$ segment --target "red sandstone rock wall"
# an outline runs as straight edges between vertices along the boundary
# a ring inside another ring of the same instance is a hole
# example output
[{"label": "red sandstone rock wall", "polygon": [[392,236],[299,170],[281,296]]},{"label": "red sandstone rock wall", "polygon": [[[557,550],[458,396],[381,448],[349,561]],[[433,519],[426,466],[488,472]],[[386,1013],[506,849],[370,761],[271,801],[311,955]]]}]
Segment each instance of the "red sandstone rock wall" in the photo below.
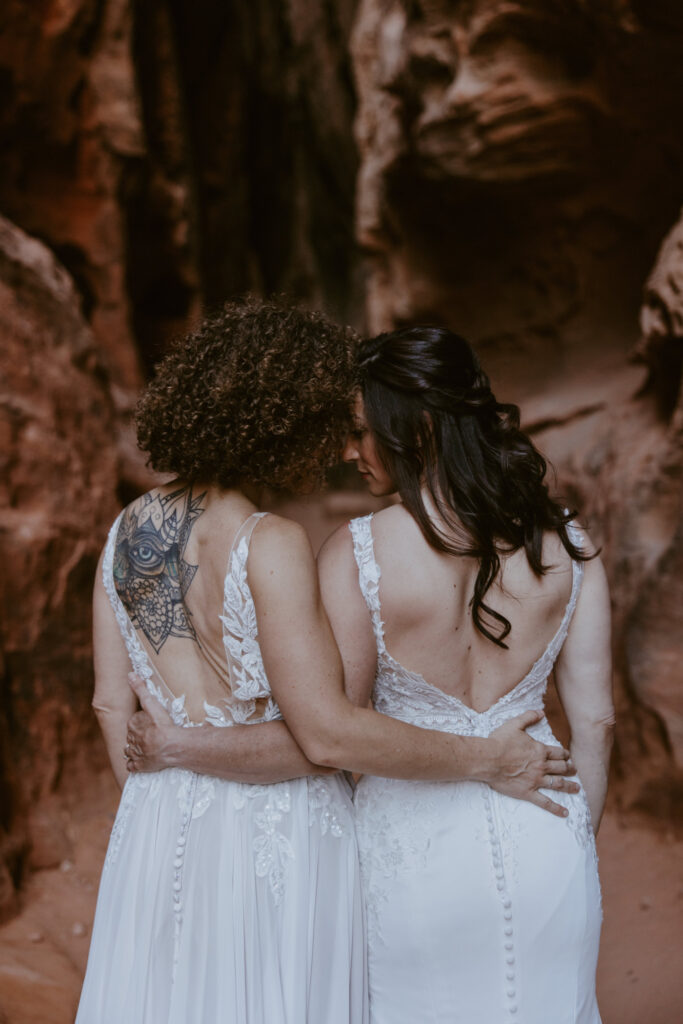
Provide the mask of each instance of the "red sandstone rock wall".
[{"label": "red sandstone rock wall", "polygon": [[79,781],[79,771],[102,758],[90,709],[90,594],[96,558],[117,505],[150,481],[130,435],[130,411],[146,370],[159,357],[170,335],[184,329],[202,308],[246,291],[282,292],[349,318],[360,315],[362,299],[356,267],[352,217],[356,157],[351,132],[353,96],[347,47],[354,2],[243,0],[194,4],[186,0],[47,0],[43,4],[8,0],[0,15],[0,213],[7,217],[0,225],[0,403],[3,473],[0,507],[3,603],[0,714],[0,914],[11,912],[22,869],[57,862],[68,853],[52,793]]},{"label": "red sandstone rock wall", "polygon": [[[90,592],[103,535],[116,510],[117,459],[114,444],[116,416],[92,332],[80,314],[78,298],[69,275],[42,243],[32,239],[5,220],[0,218],[0,416],[2,480],[0,495],[0,559],[2,574],[0,743],[0,784],[3,796],[0,823],[0,916],[13,908],[13,891],[25,862],[36,805],[54,789],[64,773],[84,764],[83,755],[92,747],[93,724],[87,711],[91,695]],[[41,850],[33,850],[34,859],[60,855],[60,833],[43,820]]]},{"label": "red sandstone rock wall", "polygon": [[[682,199],[683,17],[673,1],[505,2],[490,0],[309,0],[190,3],[186,0],[54,0],[34,5],[8,0],[0,17],[0,211],[10,219],[0,226],[1,457],[0,534],[3,556],[2,693],[0,699],[0,913],[10,913],[22,869],[54,863],[69,852],[50,795],[101,757],[90,712],[89,594],[95,559],[118,503],[147,480],[129,435],[128,416],[137,387],[171,334],[183,328],[203,305],[246,290],[287,292],[363,326],[362,288],[353,235],[354,189],[357,237],[367,256],[367,319],[372,330],[410,320],[443,320],[474,338],[500,392],[522,402],[527,423],[559,469],[564,488],[585,512],[604,550],[614,589],[619,708],[619,766],[623,799],[668,813],[679,786],[683,739],[680,668],[681,232],[675,225]],[[351,131],[354,97],[347,42],[354,17],[353,57],[358,105],[355,152]]]},{"label": "red sandstone rock wall", "polygon": [[131,343],[129,299],[126,276],[126,210],[121,201],[126,168],[142,158],[145,146],[131,54],[131,19],[127,0],[112,0],[104,5],[92,0],[72,0],[66,3],[29,4],[11,0],[3,8],[0,36],[0,79],[3,83],[1,124],[4,158],[0,172],[0,203],[3,213],[29,232],[44,240],[70,270],[80,289],[89,319],[119,383],[131,389],[140,383],[139,360]]},{"label": "red sandstone rock wall", "polygon": [[683,762],[683,677],[680,654],[683,617],[680,595],[681,543],[681,226],[661,242],[678,217],[683,194],[683,14],[678,4],[609,0],[564,3],[425,0],[361,0],[352,41],[359,105],[355,131],[361,159],[357,198],[357,233],[368,259],[368,315],[372,331],[415,320],[444,322],[473,338],[499,392],[521,403],[526,424],[557,467],[563,489],[584,514],[604,552],[613,591],[619,721],[617,761],[625,801],[669,814],[679,795]]},{"label": "red sandstone rock wall", "polygon": [[264,0],[194,4],[186,0],[70,0],[31,4],[8,0],[0,17],[0,139],[8,156],[0,168],[0,210],[25,230],[48,243],[75,279],[88,317],[118,386],[134,390],[141,381],[140,366],[154,363],[169,335],[183,329],[204,302],[216,303],[248,289],[285,292],[348,317],[359,302],[351,224],[356,157],[350,133],[353,97],[346,47],[354,1],[342,0],[327,6],[308,0],[283,5]]}]

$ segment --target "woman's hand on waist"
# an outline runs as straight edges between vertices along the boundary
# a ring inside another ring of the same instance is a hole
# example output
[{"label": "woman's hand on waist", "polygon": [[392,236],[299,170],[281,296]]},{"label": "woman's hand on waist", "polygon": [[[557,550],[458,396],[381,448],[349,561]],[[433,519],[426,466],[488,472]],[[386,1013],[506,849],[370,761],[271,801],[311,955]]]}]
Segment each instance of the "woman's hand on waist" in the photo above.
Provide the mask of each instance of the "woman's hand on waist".
[{"label": "woman's hand on waist", "polygon": [[139,700],[141,707],[128,721],[125,747],[126,767],[129,772],[154,772],[173,766],[173,737],[180,727],[175,726],[167,712],[158,701],[148,693],[144,681],[132,672],[129,677],[131,687]]},{"label": "woman's hand on waist", "polygon": [[488,738],[492,748],[492,762],[478,777],[500,793],[533,803],[547,811],[561,817],[567,817],[567,809],[542,793],[541,789],[549,789],[557,792],[578,793],[580,788],[577,782],[570,778],[575,772],[569,751],[562,747],[537,742],[525,730],[543,719],[543,711],[530,711],[511,719],[492,732]]}]

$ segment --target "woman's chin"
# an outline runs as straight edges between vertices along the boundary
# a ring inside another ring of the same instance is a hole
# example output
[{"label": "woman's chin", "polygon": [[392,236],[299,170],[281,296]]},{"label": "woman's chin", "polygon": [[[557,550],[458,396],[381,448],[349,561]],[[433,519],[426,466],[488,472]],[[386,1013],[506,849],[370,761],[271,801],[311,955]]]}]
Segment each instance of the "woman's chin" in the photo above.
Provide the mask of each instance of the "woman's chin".
[{"label": "woman's chin", "polygon": [[387,497],[394,493],[396,489],[394,486],[377,480],[373,477],[363,476],[363,480],[366,487],[370,494],[375,497]]}]

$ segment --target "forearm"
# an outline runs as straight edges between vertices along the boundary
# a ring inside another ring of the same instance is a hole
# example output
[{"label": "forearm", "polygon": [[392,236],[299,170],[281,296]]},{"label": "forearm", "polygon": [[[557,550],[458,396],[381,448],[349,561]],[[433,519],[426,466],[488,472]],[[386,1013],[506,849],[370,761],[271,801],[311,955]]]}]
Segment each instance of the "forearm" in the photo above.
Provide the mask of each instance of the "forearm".
[{"label": "forearm", "polygon": [[570,751],[585,793],[590,812],[593,829],[597,833],[604,808],[608,784],[609,766],[613,737],[613,727],[609,724],[592,726],[572,735],[570,746]]},{"label": "forearm", "polygon": [[538,743],[523,731],[539,719],[540,712],[529,712],[510,720],[485,739],[421,729],[350,702],[344,694],[344,666],[322,603],[308,541],[297,536],[297,528],[275,522],[258,534],[250,552],[249,578],[257,615],[261,653],[272,692],[294,736],[309,761],[354,772],[405,779],[442,780],[476,779],[552,810],[551,800],[536,792],[549,772],[549,759],[555,759],[555,774],[566,773],[565,751]]},{"label": "forearm", "polygon": [[128,776],[123,751],[126,741],[126,728],[129,710],[119,710],[95,706],[94,710],[102,733],[113,772],[119,786],[122,790]]},{"label": "forearm", "polygon": [[497,774],[500,751],[498,740],[463,736],[420,728],[379,713],[370,708],[360,708],[344,702],[334,720],[329,722],[327,735],[316,737],[310,745],[306,742],[307,753],[326,765],[343,768],[355,773],[402,779],[429,780],[458,780],[473,779],[487,781]]},{"label": "forearm", "polygon": [[317,765],[308,760],[282,720],[259,724],[218,727],[207,725],[191,728],[170,727],[164,734],[164,744],[159,753],[165,767],[181,767],[198,773],[250,784],[268,784],[309,775],[330,773],[333,769]]}]

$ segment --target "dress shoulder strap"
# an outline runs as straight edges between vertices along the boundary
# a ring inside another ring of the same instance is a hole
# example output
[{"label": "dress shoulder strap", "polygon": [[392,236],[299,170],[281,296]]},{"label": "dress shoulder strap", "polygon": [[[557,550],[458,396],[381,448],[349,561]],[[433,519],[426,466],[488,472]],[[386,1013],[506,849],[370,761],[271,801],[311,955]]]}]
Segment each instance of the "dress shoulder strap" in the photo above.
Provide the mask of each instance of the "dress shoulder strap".
[{"label": "dress shoulder strap", "polygon": [[[572,559],[572,588],[560,627],[549,647],[549,652],[554,660],[566,638],[577,603],[584,573],[584,562]],[[569,522],[566,527],[568,536],[575,547],[581,550],[583,546],[583,533],[575,523]]]},{"label": "dress shoulder strap", "polygon": [[264,512],[253,513],[244,520],[236,532],[230,551],[226,573],[226,577],[230,574],[235,554],[241,549],[242,552],[248,552],[252,534],[258,522],[268,514]]},{"label": "dress shoulder strap", "polygon": [[358,568],[360,590],[370,611],[378,652],[382,653],[386,651],[384,636],[384,625],[381,618],[381,610],[379,594],[379,581],[381,577],[381,572],[375,558],[371,523],[374,515],[371,514],[350,520],[349,527],[353,540],[354,555]]},{"label": "dress shoulder strap", "polygon": [[[576,606],[584,572],[584,562],[572,559],[572,589],[568,605],[569,616],[571,616]],[[582,532],[574,522],[569,522],[566,527],[569,538],[576,548],[582,551],[583,545],[583,536]]]},{"label": "dress shoulder strap", "polygon": [[235,611],[235,599],[237,598],[238,610],[246,598],[250,604],[251,595],[247,585],[246,570],[250,543],[253,532],[257,524],[268,513],[253,513],[239,526],[232,543],[227,562],[223,591],[224,603],[224,615]]},{"label": "dress shoulder strap", "polygon": [[[247,568],[250,541],[256,525],[268,513],[254,513],[245,520],[238,529],[230,551],[224,583],[223,606],[221,617],[223,638],[233,700],[230,706],[232,718],[236,721],[244,722],[254,720],[255,701],[260,698],[271,698],[271,693],[258,642],[258,627],[255,607],[248,581]],[[275,704],[271,702],[264,713],[271,717],[279,717],[279,712]]]}]

